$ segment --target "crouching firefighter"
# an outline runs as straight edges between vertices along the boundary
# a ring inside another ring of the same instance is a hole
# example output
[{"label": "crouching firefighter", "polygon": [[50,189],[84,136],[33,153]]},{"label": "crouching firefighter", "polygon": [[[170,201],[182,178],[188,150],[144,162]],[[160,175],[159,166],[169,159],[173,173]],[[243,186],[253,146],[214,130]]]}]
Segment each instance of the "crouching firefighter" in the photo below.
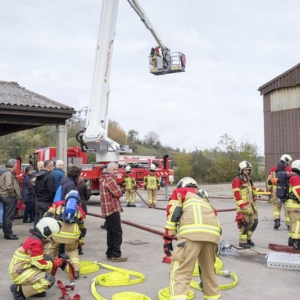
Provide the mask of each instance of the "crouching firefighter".
[{"label": "crouching firefighter", "polygon": [[220,224],[216,215],[216,212],[209,202],[207,192],[199,189],[198,185],[195,180],[189,177],[185,177],[179,181],[169,200],[167,208],[167,221],[165,226],[164,245],[164,250],[167,255],[171,256],[172,244],[172,240],[177,233],[178,239],[177,244],[173,254],[170,275],[170,300],[187,300],[193,272],[196,262],[198,262],[200,276],[204,298],[206,300],[216,300],[221,299],[220,293],[214,269],[214,265],[220,240],[221,230]]},{"label": "crouching firefighter", "polygon": [[75,274],[75,278],[79,278],[80,268],[78,252],[78,246],[83,246],[83,240],[86,234],[86,228],[84,223],[85,219],[85,213],[82,208],[79,204],[80,199],[79,192],[75,190],[71,190],[66,196],[64,200],[54,203],[45,215],[45,216],[54,218],[59,221],[62,227],[59,233],[53,234],[47,253],[53,256],[57,255],[60,243],[65,244],[65,248],[66,252],[69,257],[72,264],[74,268]]},{"label": "crouching firefighter", "polygon": [[28,297],[34,296],[37,297],[46,297],[46,290],[50,289],[55,282],[55,277],[51,275],[52,268],[57,267],[65,268],[66,265],[61,258],[52,258],[49,260],[45,260],[45,245],[49,242],[49,238],[54,234],[59,233],[61,226],[56,219],[44,217],[39,221],[31,234],[25,239],[23,243],[15,252],[8,269],[9,275],[14,284],[9,287],[15,300],[24,300]]},{"label": "crouching firefighter", "polygon": [[251,238],[258,224],[258,209],[257,205],[255,201],[254,191],[258,191],[262,192],[264,190],[257,189],[253,186],[253,182],[249,175],[251,171],[252,167],[250,163],[246,161],[242,161],[239,165],[239,173],[234,179],[232,183],[233,196],[236,201],[237,215],[236,220],[238,225],[239,233],[239,246],[243,248],[248,249],[255,245]]}]

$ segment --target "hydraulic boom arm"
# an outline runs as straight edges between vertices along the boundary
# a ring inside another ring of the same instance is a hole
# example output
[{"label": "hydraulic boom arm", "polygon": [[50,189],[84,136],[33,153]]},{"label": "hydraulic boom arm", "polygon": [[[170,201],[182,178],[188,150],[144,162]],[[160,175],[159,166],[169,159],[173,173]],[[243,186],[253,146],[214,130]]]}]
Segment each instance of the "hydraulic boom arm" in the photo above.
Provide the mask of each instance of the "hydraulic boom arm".
[{"label": "hydraulic boom arm", "polygon": [[[93,77],[91,96],[89,106],[81,111],[86,113],[85,129],[81,130],[76,137],[81,145],[82,151],[91,151],[96,152],[98,162],[115,161],[119,159],[119,154],[131,152],[127,145],[120,145],[107,137],[108,125],[108,107],[110,90],[109,85],[110,72],[115,33],[117,15],[119,0],[103,0],[102,5],[100,24],[96,48],[95,67]],[[170,50],[165,46],[154,29],[145,13],[139,4],[137,0],[127,0],[131,6],[140,17],[147,29],[149,29],[162,51],[162,57],[159,55],[149,57],[151,68],[151,73],[155,75],[160,75],[178,72],[183,72],[185,68],[185,56],[179,52],[174,56],[170,54]],[[156,62],[156,68],[153,67]]]}]

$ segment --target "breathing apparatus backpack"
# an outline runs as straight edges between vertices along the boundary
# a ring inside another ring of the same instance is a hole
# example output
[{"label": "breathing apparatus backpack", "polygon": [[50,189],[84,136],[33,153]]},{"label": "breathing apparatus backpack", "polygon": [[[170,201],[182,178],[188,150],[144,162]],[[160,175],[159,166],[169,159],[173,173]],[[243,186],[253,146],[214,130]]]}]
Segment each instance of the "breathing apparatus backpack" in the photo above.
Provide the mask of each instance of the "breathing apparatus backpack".
[{"label": "breathing apparatus backpack", "polygon": [[285,201],[287,198],[289,190],[289,177],[285,171],[280,171],[278,172],[277,173],[277,177],[276,192],[276,196],[283,201]]},{"label": "breathing apparatus backpack", "polygon": [[62,218],[63,222],[68,223],[77,223],[77,215],[79,200],[79,195],[78,191],[74,190],[73,190],[69,192],[65,198],[66,202],[64,206],[64,210],[62,214]]},{"label": "breathing apparatus backpack", "polygon": [[296,174],[287,174],[287,172],[285,171],[280,171],[278,172],[277,173],[277,177],[276,192],[276,196],[284,203],[286,200],[291,199],[296,200],[299,202],[298,198],[291,192],[290,194],[289,191],[289,179],[293,176],[299,176]]}]

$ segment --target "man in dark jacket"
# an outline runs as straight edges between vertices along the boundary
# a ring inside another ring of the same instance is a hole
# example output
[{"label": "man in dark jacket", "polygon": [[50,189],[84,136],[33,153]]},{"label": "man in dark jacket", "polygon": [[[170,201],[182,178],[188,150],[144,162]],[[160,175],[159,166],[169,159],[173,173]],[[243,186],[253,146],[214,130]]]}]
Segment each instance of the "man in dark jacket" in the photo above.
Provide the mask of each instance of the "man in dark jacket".
[{"label": "man in dark jacket", "polygon": [[17,200],[21,199],[21,193],[19,185],[14,173],[17,167],[17,162],[15,159],[11,159],[6,163],[6,168],[0,171],[0,200],[3,204],[3,228],[4,238],[10,240],[18,240],[17,236],[13,234],[12,226],[14,219],[17,201]]},{"label": "man in dark jacket", "polygon": [[55,193],[55,183],[53,178],[51,175],[52,170],[53,172],[54,167],[54,163],[50,160],[46,160],[44,163],[44,169],[43,169],[36,174],[35,187],[35,192],[37,199],[37,204],[39,211],[38,220],[42,219],[45,213],[52,204]]},{"label": "man in dark jacket", "polygon": [[61,180],[65,177],[65,173],[63,169],[64,169],[64,162],[61,160],[57,160],[55,164],[55,166],[53,172],[51,174],[54,179],[55,185],[55,189],[56,191],[61,183]]}]

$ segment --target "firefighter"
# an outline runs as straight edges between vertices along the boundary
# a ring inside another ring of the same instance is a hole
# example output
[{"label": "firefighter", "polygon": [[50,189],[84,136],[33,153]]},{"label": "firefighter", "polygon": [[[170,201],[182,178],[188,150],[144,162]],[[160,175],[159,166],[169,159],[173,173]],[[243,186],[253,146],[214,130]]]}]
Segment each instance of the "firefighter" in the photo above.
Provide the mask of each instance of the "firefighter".
[{"label": "firefighter", "polygon": [[136,207],[135,203],[137,186],[136,182],[133,177],[131,173],[131,168],[130,166],[126,166],[125,171],[126,169],[126,174],[123,180],[123,184],[122,184],[125,189],[127,207]]},{"label": "firefighter", "polygon": [[257,190],[253,185],[253,181],[250,177],[252,166],[248,161],[242,161],[239,165],[239,173],[234,179],[232,183],[233,196],[236,201],[237,215],[236,220],[238,225],[239,231],[239,246],[243,248],[247,249],[255,245],[251,239],[252,235],[256,228],[258,224],[258,208],[254,196],[254,191],[264,191],[260,189]]},{"label": "firefighter", "polygon": [[157,191],[161,190],[160,189],[160,183],[158,177],[155,176],[155,168],[156,168],[154,164],[151,164],[150,169],[150,174],[144,177],[144,189],[147,190],[148,196],[149,207],[156,207],[157,199]]},{"label": "firefighter", "polygon": [[272,208],[274,223],[274,229],[278,229],[281,225],[280,221],[281,211],[282,205],[284,209],[285,219],[285,223],[289,230],[290,222],[285,207],[280,200],[276,195],[276,184],[272,184],[272,178],[276,178],[277,176],[277,172],[278,170],[282,171],[286,171],[287,173],[291,173],[291,168],[289,164],[290,164],[292,160],[291,156],[287,154],[283,154],[280,159],[280,161],[277,166],[273,166],[270,171],[269,174],[267,181],[267,187],[269,192],[271,192],[270,200],[272,204]]},{"label": "firefighter", "polygon": [[[300,160],[295,160],[291,166],[292,172],[288,176],[288,184],[289,188],[288,199],[284,202],[287,214],[290,219],[289,237],[291,238],[293,242],[292,244],[294,250],[300,250],[300,176]],[[290,244],[290,240],[289,238],[289,246]]]},{"label": "firefighter", "polygon": [[47,257],[51,260],[46,260],[44,256],[45,252],[45,246],[48,242],[50,237],[54,234],[59,233],[61,227],[56,219],[44,217],[39,221],[31,234],[25,239],[23,243],[15,252],[9,266],[9,276],[14,283],[10,287],[14,300],[24,300],[28,297],[34,296],[39,297],[46,297],[46,290],[50,289],[55,282],[55,278],[51,275],[51,271],[54,266],[57,267],[65,268],[66,264],[61,258]]},{"label": "firefighter", "polygon": [[85,219],[85,214],[82,208],[79,204],[80,200],[79,192],[75,190],[71,190],[66,196],[64,200],[54,203],[45,215],[45,216],[54,218],[58,220],[62,226],[61,231],[58,233],[53,235],[47,253],[53,256],[57,256],[59,245],[61,244],[65,244],[65,249],[74,268],[75,274],[75,278],[79,277],[80,268],[79,259],[77,248],[83,246],[83,240],[86,234],[86,228],[84,223]]},{"label": "firefighter", "polygon": [[185,177],[180,180],[172,194],[168,203],[167,210],[167,221],[165,226],[164,245],[164,250],[166,255],[170,256],[170,251],[173,250],[172,244],[172,240],[177,233],[178,241],[172,259],[170,278],[170,300],[187,300],[193,272],[196,262],[198,262],[200,276],[204,299],[209,300],[213,300],[221,299],[214,268],[214,263],[216,258],[221,232],[220,224],[216,215],[216,212],[209,202],[207,192],[199,189],[198,185],[195,180],[189,177]]},{"label": "firefighter", "polygon": [[152,57],[152,71],[156,71],[157,67],[157,57],[161,57],[159,49],[161,48],[158,46],[156,46],[153,52]]}]

